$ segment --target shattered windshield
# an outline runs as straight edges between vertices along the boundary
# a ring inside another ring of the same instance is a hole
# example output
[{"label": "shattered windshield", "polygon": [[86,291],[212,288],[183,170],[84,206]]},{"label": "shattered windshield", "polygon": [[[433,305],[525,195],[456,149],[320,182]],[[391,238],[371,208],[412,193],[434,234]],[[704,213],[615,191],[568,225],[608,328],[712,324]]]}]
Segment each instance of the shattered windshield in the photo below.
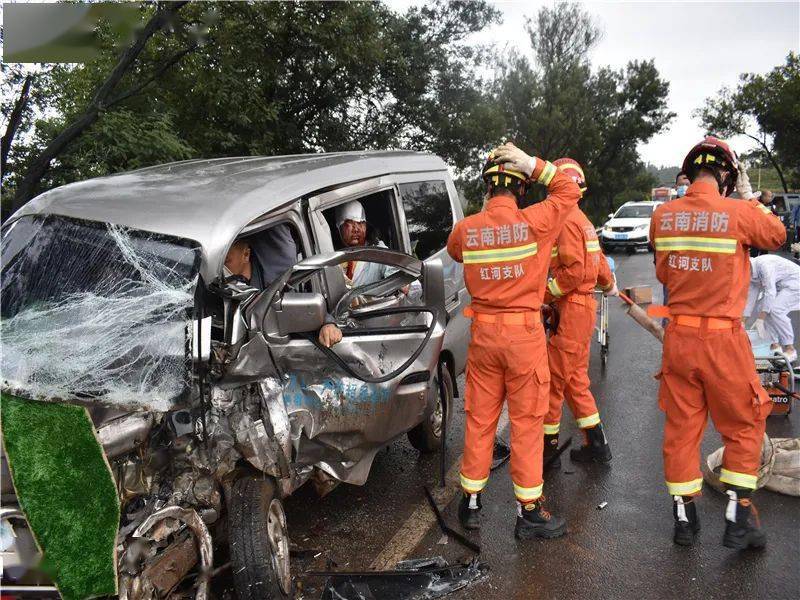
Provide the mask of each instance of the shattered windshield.
[{"label": "shattered windshield", "polygon": [[200,250],[191,242],[108,224],[95,223],[51,215],[24,216],[4,230],[2,242],[2,320],[0,326],[2,341],[2,379],[4,391],[35,399],[59,401],[91,401],[115,407],[167,410],[185,393],[189,380],[189,360],[187,342]]}]

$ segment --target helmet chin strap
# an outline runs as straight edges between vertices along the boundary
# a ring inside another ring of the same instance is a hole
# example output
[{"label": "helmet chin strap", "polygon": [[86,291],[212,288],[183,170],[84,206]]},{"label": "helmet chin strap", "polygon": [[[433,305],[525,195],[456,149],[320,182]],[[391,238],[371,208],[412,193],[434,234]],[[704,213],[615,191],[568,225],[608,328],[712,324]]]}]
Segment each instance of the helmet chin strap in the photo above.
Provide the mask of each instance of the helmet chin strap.
[{"label": "helmet chin strap", "polygon": [[[718,186],[718,190],[721,196],[724,196],[728,186],[726,179],[723,179],[723,173],[720,169],[716,168],[706,168],[705,170],[711,173],[716,181]],[[729,171],[724,171],[728,174],[729,178],[731,175]]]},{"label": "helmet chin strap", "polygon": [[717,169],[713,169],[713,173],[718,185],[718,188],[720,195],[724,195],[726,187],[723,182],[721,172]]},{"label": "helmet chin strap", "polygon": [[[730,187],[730,183],[732,178],[736,178],[732,172],[728,171],[720,172],[722,171],[715,170],[715,178],[717,179],[719,190],[720,196],[726,196],[726,193]],[[728,175],[723,179],[723,173]]]}]

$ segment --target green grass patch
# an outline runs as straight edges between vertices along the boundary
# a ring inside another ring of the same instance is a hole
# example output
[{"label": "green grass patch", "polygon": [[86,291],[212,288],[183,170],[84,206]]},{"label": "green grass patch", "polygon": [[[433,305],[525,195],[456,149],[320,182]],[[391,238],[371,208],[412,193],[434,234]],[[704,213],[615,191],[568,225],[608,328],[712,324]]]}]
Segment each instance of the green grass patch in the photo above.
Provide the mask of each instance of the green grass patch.
[{"label": "green grass patch", "polygon": [[4,444],[19,503],[43,553],[42,569],[51,575],[65,600],[72,600],[117,594],[115,547],[120,511],[119,503],[113,478],[89,416],[83,407],[30,401],[3,394],[0,406]]}]

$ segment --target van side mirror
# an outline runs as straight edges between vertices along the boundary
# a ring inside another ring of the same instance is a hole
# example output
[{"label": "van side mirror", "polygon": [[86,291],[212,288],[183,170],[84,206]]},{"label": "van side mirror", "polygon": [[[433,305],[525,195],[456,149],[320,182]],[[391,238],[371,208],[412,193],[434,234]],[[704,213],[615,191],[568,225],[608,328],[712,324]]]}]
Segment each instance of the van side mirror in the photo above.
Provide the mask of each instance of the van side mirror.
[{"label": "van side mirror", "polygon": [[327,308],[324,296],[318,293],[285,292],[278,301],[273,304],[279,334],[284,336],[293,333],[317,332],[325,323]]},{"label": "van side mirror", "polygon": [[609,219],[613,218],[614,214],[615,213],[609,213],[607,216],[608,220]]}]

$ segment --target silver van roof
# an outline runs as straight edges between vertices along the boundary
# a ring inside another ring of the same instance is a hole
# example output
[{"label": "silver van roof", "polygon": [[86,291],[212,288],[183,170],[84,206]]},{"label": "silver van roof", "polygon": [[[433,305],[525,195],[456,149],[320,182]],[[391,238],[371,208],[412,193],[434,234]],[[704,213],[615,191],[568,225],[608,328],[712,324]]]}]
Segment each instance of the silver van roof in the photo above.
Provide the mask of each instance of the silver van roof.
[{"label": "silver van roof", "polygon": [[109,223],[194,240],[202,247],[201,273],[207,281],[219,272],[229,242],[248,224],[260,216],[312,192],[346,183],[393,173],[439,171],[448,169],[443,160],[433,154],[405,151],[355,151],[270,157],[244,157],[190,160],[154,166],[65,185],[39,195],[14,214],[8,222],[30,214],[51,214]]}]

